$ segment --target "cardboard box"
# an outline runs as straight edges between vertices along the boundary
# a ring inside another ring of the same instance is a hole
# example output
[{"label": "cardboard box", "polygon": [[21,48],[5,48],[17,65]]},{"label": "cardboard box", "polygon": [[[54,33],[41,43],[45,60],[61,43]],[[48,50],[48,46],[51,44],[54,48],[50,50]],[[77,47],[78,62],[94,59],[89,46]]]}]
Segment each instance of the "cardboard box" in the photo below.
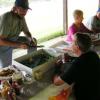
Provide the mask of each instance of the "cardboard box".
[{"label": "cardboard box", "polygon": [[[53,73],[53,71],[55,64],[55,63],[58,59],[60,57],[55,57],[53,54],[52,56],[50,52],[50,54],[46,51],[48,50],[41,49],[40,50],[33,52],[29,54],[27,54],[18,58],[14,59],[13,61],[13,65],[15,65],[21,70],[23,70],[33,75],[34,78],[39,79],[44,78],[46,76],[47,78],[47,74],[49,78],[49,75],[50,77],[53,76],[48,74],[54,74]],[[22,63],[24,61],[26,61],[30,59],[31,58],[33,58],[38,55],[41,55],[43,52],[45,55],[49,55],[50,57],[44,62],[43,63],[32,68],[31,66],[31,68],[28,66]]]}]

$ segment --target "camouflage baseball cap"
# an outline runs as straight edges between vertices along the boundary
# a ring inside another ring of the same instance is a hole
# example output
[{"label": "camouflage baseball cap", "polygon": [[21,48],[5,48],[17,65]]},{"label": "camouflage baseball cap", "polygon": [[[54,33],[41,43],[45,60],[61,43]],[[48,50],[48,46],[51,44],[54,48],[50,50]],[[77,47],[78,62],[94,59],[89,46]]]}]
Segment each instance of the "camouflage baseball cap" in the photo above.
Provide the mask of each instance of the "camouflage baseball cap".
[{"label": "camouflage baseball cap", "polygon": [[15,2],[15,6],[17,6],[21,7],[25,9],[31,9],[29,8],[29,4],[28,0],[16,0]]}]

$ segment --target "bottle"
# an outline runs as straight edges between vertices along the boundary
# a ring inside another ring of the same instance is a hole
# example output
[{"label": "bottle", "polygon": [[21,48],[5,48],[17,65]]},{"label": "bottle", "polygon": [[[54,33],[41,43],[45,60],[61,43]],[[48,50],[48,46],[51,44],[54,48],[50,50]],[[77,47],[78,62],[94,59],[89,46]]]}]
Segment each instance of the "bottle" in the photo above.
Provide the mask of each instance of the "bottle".
[{"label": "bottle", "polygon": [[8,100],[16,100],[16,94],[13,88],[11,88],[8,92]]},{"label": "bottle", "polygon": [[15,81],[12,82],[12,87],[15,91],[16,95],[20,95],[20,90],[21,88],[19,84]]},{"label": "bottle", "polygon": [[57,95],[55,96],[51,96],[47,99],[50,100],[68,100],[68,98],[69,94],[68,94],[67,90],[63,90]]}]

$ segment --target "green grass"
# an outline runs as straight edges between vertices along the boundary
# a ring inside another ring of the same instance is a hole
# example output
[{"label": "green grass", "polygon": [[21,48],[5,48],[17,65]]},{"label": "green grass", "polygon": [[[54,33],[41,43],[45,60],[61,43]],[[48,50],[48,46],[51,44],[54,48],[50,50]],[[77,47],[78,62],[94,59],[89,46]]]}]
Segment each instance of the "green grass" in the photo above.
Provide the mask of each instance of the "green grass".
[{"label": "green grass", "polygon": [[41,37],[37,40],[38,42],[39,43],[44,42],[57,37],[65,35],[63,31],[60,31],[52,33],[46,35],[46,36]]}]

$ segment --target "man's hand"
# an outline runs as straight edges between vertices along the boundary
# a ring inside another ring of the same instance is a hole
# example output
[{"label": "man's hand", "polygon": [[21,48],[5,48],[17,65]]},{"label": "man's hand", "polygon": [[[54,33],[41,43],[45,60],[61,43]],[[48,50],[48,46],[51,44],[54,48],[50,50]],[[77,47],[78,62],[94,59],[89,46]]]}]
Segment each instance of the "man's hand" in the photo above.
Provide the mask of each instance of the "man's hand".
[{"label": "man's hand", "polygon": [[37,40],[34,38],[30,40],[29,45],[30,46],[37,46]]},{"label": "man's hand", "polygon": [[30,47],[25,43],[20,43],[18,46],[18,48],[24,49],[28,49]]}]

